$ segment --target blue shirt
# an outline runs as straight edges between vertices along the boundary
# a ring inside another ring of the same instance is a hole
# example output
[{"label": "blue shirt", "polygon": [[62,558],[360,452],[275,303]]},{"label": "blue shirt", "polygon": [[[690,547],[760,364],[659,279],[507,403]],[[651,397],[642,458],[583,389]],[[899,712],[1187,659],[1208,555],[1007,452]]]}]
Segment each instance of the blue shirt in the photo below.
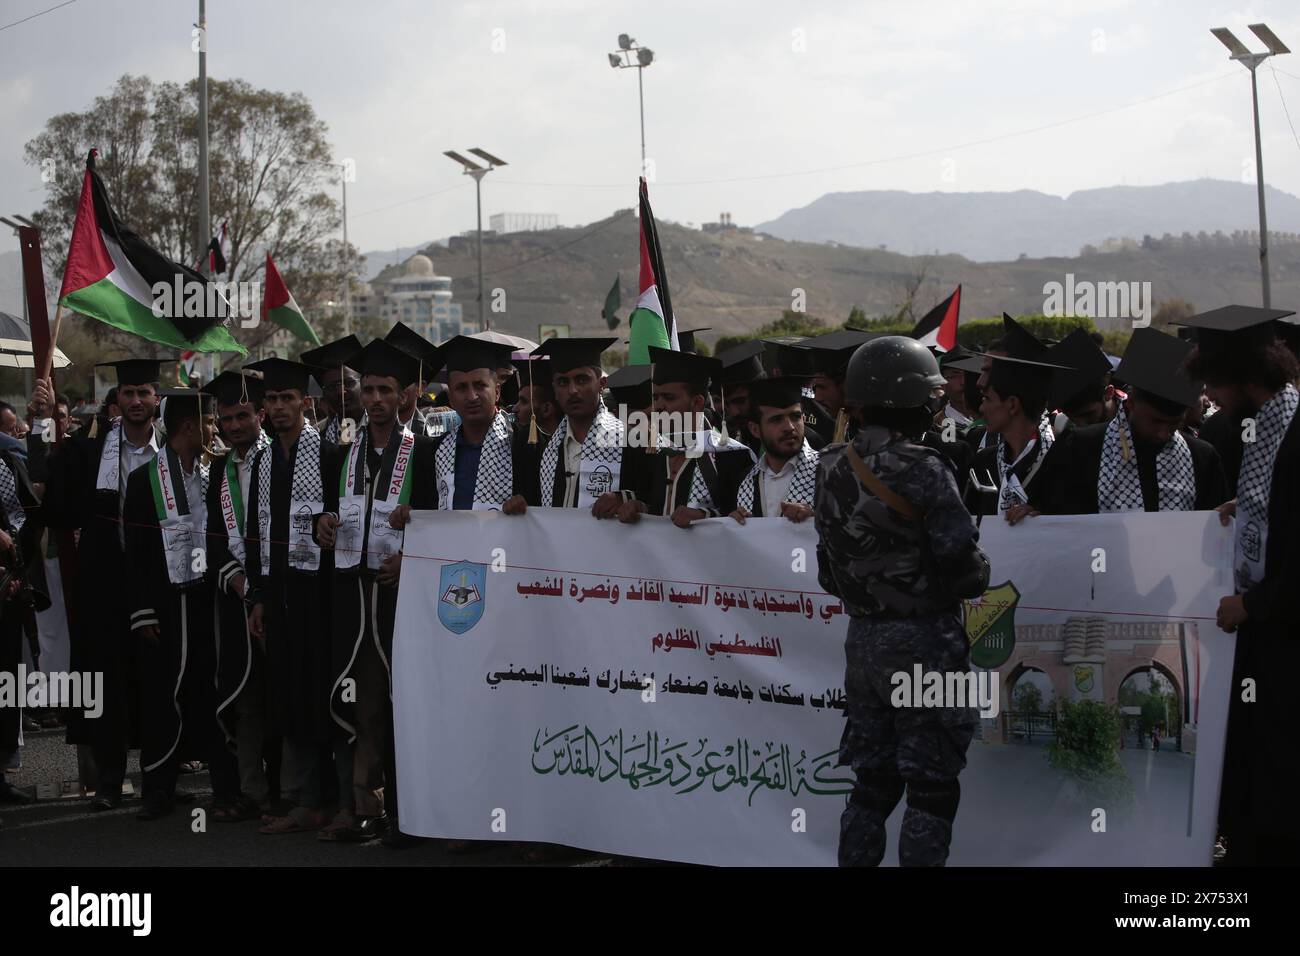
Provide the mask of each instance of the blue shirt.
[{"label": "blue shirt", "polygon": [[482,452],[482,444],[476,445],[468,442],[460,431],[456,431],[455,484],[452,506],[454,510],[471,510],[473,506],[475,485]]}]

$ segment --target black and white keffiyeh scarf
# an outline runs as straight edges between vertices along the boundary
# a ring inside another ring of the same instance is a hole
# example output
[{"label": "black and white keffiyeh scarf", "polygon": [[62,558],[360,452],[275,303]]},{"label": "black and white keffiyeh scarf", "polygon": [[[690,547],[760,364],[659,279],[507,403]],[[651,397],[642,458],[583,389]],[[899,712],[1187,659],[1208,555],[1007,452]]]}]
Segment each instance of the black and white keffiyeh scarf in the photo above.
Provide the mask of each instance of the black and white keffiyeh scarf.
[{"label": "black and white keffiyeh scarf", "polygon": [[[1106,429],[1102,449],[1097,492],[1099,513],[1142,511],[1145,507],[1134,440],[1125,409],[1121,407]],[[1189,511],[1194,509],[1196,494],[1196,480],[1190,448],[1181,434],[1175,430],[1173,439],[1160,450],[1156,457],[1156,474],[1159,494],[1158,511]]]},{"label": "black and white keffiyeh scarf", "polygon": [[[795,469],[786,498],[787,501],[811,506],[813,502],[819,458],[819,453],[810,446],[806,439],[795,461]],[[760,458],[747,475],[741,485],[737,495],[737,506],[753,513],[757,487],[762,480],[763,458]],[[768,517],[778,516],[779,511],[772,513],[771,503],[764,502],[764,515]]]},{"label": "black and white keffiyeh scarf", "polygon": [[1255,441],[1245,443],[1238,481],[1236,534],[1234,564],[1238,592],[1243,593],[1264,579],[1265,557],[1268,528],[1268,507],[1276,455],[1283,439],[1300,405],[1300,393],[1292,384],[1288,384],[1262,407],[1255,417]]},{"label": "black and white keffiyeh scarf", "polygon": [[[321,435],[309,425],[304,425],[295,448],[291,484],[291,501],[312,502],[323,506],[323,484],[321,474]],[[258,528],[263,575],[270,572],[271,520],[271,481],[274,446],[269,444],[257,452],[252,468],[256,471],[258,495]],[[319,550],[313,548],[313,556],[299,555],[291,544],[289,551],[289,567],[301,570],[316,570],[319,564]],[[294,516],[290,514],[290,529],[292,537]]]},{"label": "black and white keffiyeh scarf", "polygon": [[[624,424],[617,417],[610,413],[602,401],[598,404],[597,413],[581,446],[581,462],[617,465],[621,463],[624,440]],[[542,453],[539,474],[540,486],[544,501],[549,499],[555,482],[557,468],[560,463],[567,434],[568,420],[567,416],[561,420]]]},{"label": "black and white keffiyeh scarf", "polygon": [[0,457],[0,502],[3,506],[9,527],[14,533],[22,529],[26,519],[25,510],[18,496],[16,478],[7,461]]},{"label": "black and white keffiyeh scarf", "polygon": [[[484,439],[476,477],[473,498],[474,503],[496,506],[505,502],[513,494],[512,430],[506,413],[498,411]],[[454,508],[455,485],[455,457],[458,437],[462,426],[458,427],[441,441],[435,454],[435,470],[438,481],[439,510],[450,510]]]},{"label": "black and white keffiyeh scarf", "polygon": [[[999,490],[998,513],[1002,514],[1019,504],[1028,503],[1026,487],[1032,479],[1056,439],[1050,416],[1045,412],[1038,421],[1038,437],[1029,443],[1015,462],[1007,463],[1005,455],[1007,446],[999,434],[997,443],[996,457],[999,479]],[[1012,471],[1028,456],[1034,456],[1022,482]]]}]

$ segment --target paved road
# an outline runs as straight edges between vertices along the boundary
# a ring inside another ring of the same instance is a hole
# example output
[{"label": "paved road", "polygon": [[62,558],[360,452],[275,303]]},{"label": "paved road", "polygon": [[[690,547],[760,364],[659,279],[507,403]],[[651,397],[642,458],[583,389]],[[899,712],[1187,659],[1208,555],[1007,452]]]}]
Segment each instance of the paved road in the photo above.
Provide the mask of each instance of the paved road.
[{"label": "paved road", "polygon": [[[161,820],[142,824],[134,818],[140,804],[138,797],[127,799],[120,809],[103,813],[90,813],[88,798],[45,799],[25,806],[0,806],[0,860],[6,866],[92,866],[115,867],[138,865],[175,866],[499,866],[521,864],[518,844],[483,843],[473,853],[449,854],[444,841],[425,841],[410,849],[395,851],[378,844],[354,845],[319,842],[312,833],[269,836],[258,833],[258,822],[228,824],[215,822],[208,815],[206,832],[193,832],[193,809],[209,805],[212,793],[208,773],[181,776],[180,789],[195,793],[198,801]],[[37,784],[76,779],[75,750],[64,743],[62,729],[27,735],[21,771],[5,776],[13,785],[31,792]],[[612,858],[585,853],[568,865],[608,865]],[[138,795],[140,784],[138,753],[132,753],[128,771]]]}]

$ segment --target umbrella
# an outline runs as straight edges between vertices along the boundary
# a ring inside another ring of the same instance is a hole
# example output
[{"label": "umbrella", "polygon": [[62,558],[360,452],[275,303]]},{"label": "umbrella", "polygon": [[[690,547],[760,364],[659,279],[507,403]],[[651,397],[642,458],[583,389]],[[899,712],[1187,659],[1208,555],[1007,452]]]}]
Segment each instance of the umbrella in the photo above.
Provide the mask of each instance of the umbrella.
[{"label": "umbrella", "polygon": [[518,336],[514,336],[491,330],[471,334],[469,338],[480,340],[497,344],[507,344],[511,346],[517,351],[531,351],[537,347],[537,343]]},{"label": "umbrella", "polygon": [[[0,367],[19,368],[35,368],[35,362],[29,324],[22,318],[0,311]],[[56,347],[53,364],[53,368],[63,368],[72,364],[64,353]]]}]

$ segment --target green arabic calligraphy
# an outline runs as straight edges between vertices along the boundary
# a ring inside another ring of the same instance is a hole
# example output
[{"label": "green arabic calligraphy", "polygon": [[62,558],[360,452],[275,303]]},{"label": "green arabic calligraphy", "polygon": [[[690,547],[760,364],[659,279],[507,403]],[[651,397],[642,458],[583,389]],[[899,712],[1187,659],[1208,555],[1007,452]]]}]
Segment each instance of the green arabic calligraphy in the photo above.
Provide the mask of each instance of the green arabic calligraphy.
[{"label": "green arabic calligraphy", "polygon": [[736,786],[749,788],[748,806],[760,789],[787,790],[795,797],[804,790],[817,795],[846,795],[853,789],[852,771],[838,767],[838,748],[811,758],[801,749],[796,760],[789,745],[773,741],[754,742],[742,737],[711,747],[707,737],[675,742],[653,730],[629,735],[621,728],[603,738],[584,724],[574,724],[558,731],[538,728],[532,745],[532,767],[537,774],[585,775],[602,783],[621,778],[633,791],[665,784],[677,795],[691,793],[708,783],[716,793]]}]

